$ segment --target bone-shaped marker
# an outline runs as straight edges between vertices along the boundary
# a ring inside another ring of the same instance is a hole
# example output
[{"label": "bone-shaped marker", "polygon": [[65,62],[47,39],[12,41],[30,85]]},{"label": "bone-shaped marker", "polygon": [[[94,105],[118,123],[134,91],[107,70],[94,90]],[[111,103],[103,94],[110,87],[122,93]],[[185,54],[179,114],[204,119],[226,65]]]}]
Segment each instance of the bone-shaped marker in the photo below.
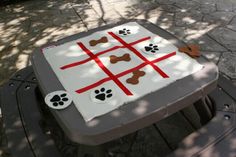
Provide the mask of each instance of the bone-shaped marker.
[{"label": "bone-shaped marker", "polygon": [[127,83],[135,85],[139,83],[139,78],[145,75],[146,73],[143,71],[137,70],[132,72],[133,74],[133,76],[132,77],[127,79],[126,81]]},{"label": "bone-shaped marker", "polygon": [[107,37],[104,36],[99,39],[97,40],[90,40],[89,42],[90,46],[95,46],[100,43],[107,43],[108,41]]},{"label": "bone-shaped marker", "polygon": [[193,45],[189,45],[182,47],[181,47],[178,49],[179,51],[187,54],[191,57],[194,58],[202,56],[201,55],[200,51],[200,47],[197,45],[195,45],[191,44]]},{"label": "bone-shaped marker", "polygon": [[127,53],[125,53],[125,54],[119,57],[115,56],[116,55],[111,55],[110,58],[110,63],[114,64],[120,61],[126,61],[127,62],[131,60],[130,55]]}]

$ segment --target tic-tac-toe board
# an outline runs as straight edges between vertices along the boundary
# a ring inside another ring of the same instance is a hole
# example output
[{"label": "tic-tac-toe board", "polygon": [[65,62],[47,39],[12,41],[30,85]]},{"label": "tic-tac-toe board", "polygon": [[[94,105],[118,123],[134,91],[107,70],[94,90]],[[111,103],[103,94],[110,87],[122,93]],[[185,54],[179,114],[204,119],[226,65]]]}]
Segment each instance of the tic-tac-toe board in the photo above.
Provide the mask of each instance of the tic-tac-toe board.
[{"label": "tic-tac-toe board", "polygon": [[[179,52],[177,46],[181,45],[179,41],[163,30],[145,21],[133,21],[99,28],[88,32],[82,33],[43,47],[35,52],[32,57],[33,67],[40,84],[41,89],[44,94],[52,93],[47,101],[51,103],[52,111],[55,116],[69,135],[75,141],[85,143],[100,143],[117,136],[131,131],[127,129],[121,133],[113,131],[113,137],[109,135],[105,137],[104,132],[126,128],[120,126],[133,122],[143,119],[154,116],[157,120],[162,118],[168,114],[173,113],[187,105],[179,103],[183,100],[190,103],[202,96],[204,92],[203,88],[212,89],[207,85],[214,84],[217,78],[217,68],[213,65],[201,59],[196,60],[183,53]],[[86,136],[81,137],[82,132],[87,130],[86,134],[93,134],[97,131],[104,135],[104,136],[97,136],[92,142],[85,138]],[[52,94],[59,90],[59,94]],[[92,127],[94,131],[88,129]]]}]

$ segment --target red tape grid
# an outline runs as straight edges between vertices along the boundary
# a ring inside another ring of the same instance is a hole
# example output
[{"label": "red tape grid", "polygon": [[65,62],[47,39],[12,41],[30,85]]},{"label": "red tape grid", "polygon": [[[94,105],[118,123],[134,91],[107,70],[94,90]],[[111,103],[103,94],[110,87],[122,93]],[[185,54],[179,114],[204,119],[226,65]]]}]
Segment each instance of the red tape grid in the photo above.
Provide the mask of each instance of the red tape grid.
[{"label": "red tape grid", "polygon": [[[64,70],[69,68],[77,66],[83,64],[92,60],[92,58],[87,58],[87,59],[77,62],[73,63],[60,67],[60,69]],[[120,48],[127,48],[124,46],[115,46],[113,47],[108,49],[97,53],[93,55],[95,55],[97,57],[108,52],[113,51]],[[130,45],[134,45],[139,43],[150,39],[152,37],[146,37],[141,39],[130,43]]]},{"label": "red tape grid", "polygon": [[[109,77],[105,78],[97,82],[85,87],[75,91],[78,93],[82,93],[86,91],[96,87],[106,82],[112,80],[110,79],[112,78]],[[145,62],[135,67],[128,70],[122,72],[116,75],[113,76],[117,78],[118,78],[133,72],[133,71],[138,70],[146,66],[146,65],[150,65],[149,63]],[[156,59],[152,61],[149,61],[153,64],[159,62],[175,55],[176,55],[176,52],[173,52],[171,53]]]},{"label": "red tape grid", "polygon": [[99,58],[95,55],[80,42],[76,43],[80,46],[83,51],[87,53],[87,55],[89,55],[91,59],[93,59],[102,70],[108,75],[110,79],[114,81],[117,85],[119,87],[123,90],[126,95],[134,95],[128,90],[130,89],[128,89],[119,81],[117,77],[112,74],[104,65]]},{"label": "red tape grid", "polygon": [[118,36],[112,32],[108,32],[108,34],[109,34],[115,39],[120,42],[120,43],[131,51],[135,54],[146,63],[153,67],[163,78],[168,78],[170,77],[166,74],[158,67],[153,63],[151,62],[142,55],[142,54],[129,44],[127,43],[122,39]]}]

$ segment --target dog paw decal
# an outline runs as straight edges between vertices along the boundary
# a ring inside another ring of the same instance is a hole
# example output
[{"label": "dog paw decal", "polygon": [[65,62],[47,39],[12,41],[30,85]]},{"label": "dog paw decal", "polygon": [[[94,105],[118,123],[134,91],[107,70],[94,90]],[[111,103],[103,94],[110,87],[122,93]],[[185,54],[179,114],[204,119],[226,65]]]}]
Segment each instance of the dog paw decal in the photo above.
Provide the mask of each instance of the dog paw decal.
[{"label": "dog paw decal", "polygon": [[113,93],[112,89],[107,89],[104,87],[103,87],[99,89],[94,89],[96,90],[92,91],[91,96],[92,101],[94,101],[96,103],[103,103],[107,102],[107,100],[111,99],[113,97]]},{"label": "dog paw decal", "polygon": [[131,32],[129,29],[124,28],[118,31],[118,33],[119,35],[126,36],[132,33]]},{"label": "dog paw decal", "polygon": [[48,94],[45,98],[45,103],[50,107],[54,109],[63,109],[67,107],[72,103],[72,99],[66,91],[55,91],[53,92]]},{"label": "dog paw decal", "polygon": [[64,105],[64,102],[68,101],[68,98],[65,96],[68,94],[64,93],[60,95],[55,95],[51,98],[53,99],[50,99],[50,102],[52,102],[53,106]]},{"label": "dog paw decal", "polygon": [[145,46],[143,51],[148,54],[156,54],[158,51],[159,50],[158,45],[150,44],[147,46]]}]

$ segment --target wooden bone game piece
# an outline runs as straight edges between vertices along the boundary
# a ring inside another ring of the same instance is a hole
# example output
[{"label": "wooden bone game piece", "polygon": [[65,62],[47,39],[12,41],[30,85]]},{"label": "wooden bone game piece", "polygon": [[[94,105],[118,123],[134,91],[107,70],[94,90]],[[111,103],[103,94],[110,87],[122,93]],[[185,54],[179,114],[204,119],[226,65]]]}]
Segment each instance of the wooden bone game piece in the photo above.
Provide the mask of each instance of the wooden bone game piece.
[{"label": "wooden bone game piece", "polygon": [[139,78],[145,75],[145,72],[144,71],[136,70],[137,71],[133,71],[133,76],[132,77],[127,79],[126,81],[127,83],[135,85],[139,83]]},{"label": "wooden bone game piece", "polygon": [[127,53],[125,53],[125,54],[119,57],[115,56],[116,55],[111,55],[110,58],[110,63],[114,64],[120,61],[126,61],[127,62],[131,60],[130,55]]},{"label": "wooden bone game piece", "polygon": [[199,49],[200,49],[198,45],[189,45],[182,47],[178,48],[179,51],[185,53],[194,58],[196,57],[200,57],[201,54],[200,53]]},{"label": "wooden bone game piece", "polygon": [[107,43],[108,41],[107,37],[104,36],[99,39],[97,40],[90,40],[89,42],[90,46],[95,46],[100,43]]}]

